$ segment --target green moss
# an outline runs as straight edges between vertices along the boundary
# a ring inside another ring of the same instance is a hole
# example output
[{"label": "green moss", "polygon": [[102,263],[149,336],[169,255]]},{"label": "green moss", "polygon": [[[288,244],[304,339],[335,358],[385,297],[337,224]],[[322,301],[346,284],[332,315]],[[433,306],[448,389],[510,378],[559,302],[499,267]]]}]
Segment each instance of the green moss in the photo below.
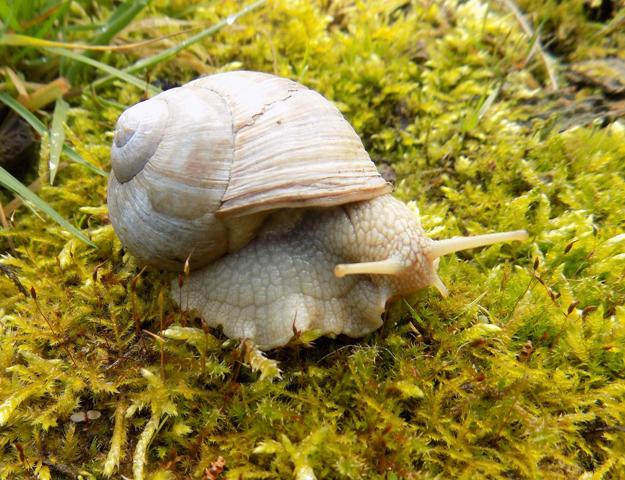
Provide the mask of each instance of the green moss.
[{"label": "green moss", "polygon": [[[526,63],[531,44],[511,14],[471,1],[464,4],[330,1],[276,1],[150,72],[151,77],[180,83],[201,74],[232,68],[258,69],[292,77],[332,98],[360,133],[373,158],[390,163],[399,175],[396,195],[420,210],[424,225],[434,238],[527,227],[533,240],[523,245],[497,245],[442,260],[440,272],[452,295],[443,299],[432,289],[415,294],[410,309],[401,301],[391,307],[385,327],[364,339],[301,339],[301,345],[268,353],[268,360],[202,327],[200,320],[178,312],[170,299],[169,276],[150,269],[142,270],[121,248],[106,217],[106,181],[75,165],[58,172],[58,187],[44,187],[41,195],[99,245],[94,250],[24,208],[16,214],[14,228],[0,232],[16,246],[1,262],[17,276],[0,275],[0,478],[102,477],[107,474],[152,478],[200,478],[220,455],[227,461],[223,478],[378,478],[621,478],[625,467],[625,283],[625,128],[622,124],[578,126],[560,132],[555,121],[543,117],[549,101],[540,88],[545,73],[538,58]],[[121,106],[136,102],[143,94],[132,87],[116,83],[94,96],[88,91],[72,101],[67,136],[77,150],[96,165],[107,168],[110,133]],[[164,15],[205,27],[240,8],[236,1],[198,5],[154,1],[139,21]],[[124,37],[135,40],[175,30],[167,24],[154,31],[138,22]],[[608,52],[625,41],[618,31],[600,37]],[[160,47],[149,44],[124,56],[133,60]],[[101,417],[76,423],[75,412],[100,411]],[[596,30],[601,27],[577,17],[572,28]],[[594,46],[594,37],[569,47],[579,52]],[[565,23],[550,9],[533,13]],[[124,65],[125,57],[109,55],[107,61]]]}]

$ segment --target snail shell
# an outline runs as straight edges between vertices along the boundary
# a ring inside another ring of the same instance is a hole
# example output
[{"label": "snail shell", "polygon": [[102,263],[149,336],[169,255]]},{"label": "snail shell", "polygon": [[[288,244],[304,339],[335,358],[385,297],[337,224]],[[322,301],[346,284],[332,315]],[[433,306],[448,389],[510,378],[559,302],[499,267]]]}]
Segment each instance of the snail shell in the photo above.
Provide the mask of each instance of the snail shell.
[{"label": "snail shell", "polygon": [[333,206],[376,197],[390,191],[391,187],[379,174],[357,135],[335,106],[319,94],[294,81],[258,72],[239,71],[212,75],[164,92],[125,111],[117,122],[111,154],[113,173],[109,179],[108,202],[111,221],[123,244],[142,261],[160,268],[179,270],[189,256],[194,269],[229,253],[240,249],[252,239],[269,213],[284,208]]}]

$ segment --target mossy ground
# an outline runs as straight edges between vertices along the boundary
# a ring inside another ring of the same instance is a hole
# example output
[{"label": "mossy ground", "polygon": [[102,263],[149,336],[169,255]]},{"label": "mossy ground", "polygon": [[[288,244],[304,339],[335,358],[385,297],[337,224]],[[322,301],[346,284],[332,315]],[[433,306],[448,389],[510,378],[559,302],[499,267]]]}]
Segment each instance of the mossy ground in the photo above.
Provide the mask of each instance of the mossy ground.
[{"label": "mossy ground", "polygon": [[[444,299],[432,288],[390,308],[384,328],[362,339],[317,339],[314,344],[269,352],[283,370],[280,378],[265,378],[251,368],[263,359],[248,355],[214,331],[203,331],[199,320],[180,313],[170,300],[169,275],[139,266],[121,247],[106,217],[106,180],[76,165],[61,170],[56,186],[43,189],[42,196],[92,238],[99,248],[90,248],[24,207],[16,213],[14,227],[1,233],[6,251],[2,261],[16,276],[0,275],[0,478],[92,478],[108,474],[150,478],[212,478],[207,470],[220,455],[227,463],[221,478],[542,478],[625,478],[625,127],[623,121],[584,121],[562,111],[562,101],[579,105],[597,89],[567,85],[567,63],[624,53],[623,4],[612,2],[613,12],[600,16],[601,2],[520,2],[542,28],[543,42],[557,55],[560,92],[551,93],[543,62],[505,4],[436,2],[274,1],[150,72],[150,78],[175,83],[216,71],[241,68],[266,71],[294,78],[334,100],[362,137],[374,160],[391,164],[397,175],[396,196],[415,203],[432,238],[526,227],[532,236],[527,244],[500,245],[443,259],[440,272],[452,295]],[[137,102],[144,92],[116,83],[72,100],[67,132],[70,142],[85,157],[107,170],[112,127],[123,106]],[[235,0],[208,4],[155,1],[123,39],[138,40],[178,30],[172,19],[206,26],[241,8]],[[119,66],[160,46],[155,44],[125,55],[106,53],[103,60]],[[100,418],[78,423],[73,413],[99,411]]]}]

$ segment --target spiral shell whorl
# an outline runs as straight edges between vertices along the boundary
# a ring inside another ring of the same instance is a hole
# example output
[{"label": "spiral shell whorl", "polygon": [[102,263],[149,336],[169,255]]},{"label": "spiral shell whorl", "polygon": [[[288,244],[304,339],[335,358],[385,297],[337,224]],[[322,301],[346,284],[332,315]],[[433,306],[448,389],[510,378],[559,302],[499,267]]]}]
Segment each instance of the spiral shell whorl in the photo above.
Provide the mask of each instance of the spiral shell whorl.
[{"label": "spiral shell whorl", "polygon": [[228,249],[226,225],[215,216],[227,186],[233,149],[230,113],[221,96],[205,89],[177,88],[129,108],[119,119],[112,151],[113,174],[110,178],[108,197],[110,217],[116,232],[126,247],[143,261],[161,268],[179,269],[189,255],[194,266],[202,265],[224,254]]},{"label": "spiral shell whorl", "polygon": [[167,102],[156,100],[152,102],[142,102],[126,110],[120,117],[116,126],[113,144],[111,150],[111,161],[114,173],[118,180],[123,183],[130,180],[141,171],[155,152],[164,134],[169,114]]}]

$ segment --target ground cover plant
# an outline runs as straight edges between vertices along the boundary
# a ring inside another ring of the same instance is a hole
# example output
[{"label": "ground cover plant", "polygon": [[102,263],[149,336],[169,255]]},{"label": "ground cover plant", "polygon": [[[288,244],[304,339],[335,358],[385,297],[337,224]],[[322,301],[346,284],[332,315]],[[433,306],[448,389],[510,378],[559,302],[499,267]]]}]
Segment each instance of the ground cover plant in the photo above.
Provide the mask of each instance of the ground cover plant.
[{"label": "ground cover plant", "polygon": [[[238,2],[18,2],[19,9],[1,1],[0,56],[4,63],[0,97],[36,125],[40,137],[39,161],[19,182],[2,173],[2,183],[21,195],[26,205],[19,206],[10,190],[0,192],[3,208],[0,269],[0,478],[445,478],[625,478],[625,144],[623,63],[625,4],[613,1],[519,2],[364,2],[340,0],[258,2],[248,11]],[[532,239],[524,245],[499,245],[442,259],[440,273],[452,294],[444,299],[432,288],[391,306],[382,329],[360,340],[301,337],[292,346],[262,355],[249,344],[230,341],[172,305],[169,274],[140,266],[120,245],[106,216],[106,176],[114,122],[124,108],[156,92],[204,74],[241,68],[266,71],[295,79],[332,99],[356,129],[375,162],[396,182],[396,195],[420,211],[424,226],[433,238],[526,227]]]}]

